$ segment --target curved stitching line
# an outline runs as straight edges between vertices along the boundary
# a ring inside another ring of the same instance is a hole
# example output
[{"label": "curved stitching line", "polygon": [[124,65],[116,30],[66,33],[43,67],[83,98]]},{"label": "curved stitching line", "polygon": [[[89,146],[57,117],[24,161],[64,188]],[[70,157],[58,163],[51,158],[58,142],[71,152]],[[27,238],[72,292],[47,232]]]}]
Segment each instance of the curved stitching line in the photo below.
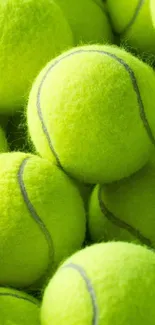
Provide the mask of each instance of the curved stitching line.
[{"label": "curved stitching line", "polygon": [[80,274],[86,285],[86,287],[91,299],[93,311],[92,325],[97,325],[98,323],[99,313],[97,303],[96,295],[91,282],[86,273],[84,269],[79,265],[73,263],[69,263],[69,264],[63,266],[62,268],[71,268],[75,270]]},{"label": "curved stitching line", "polygon": [[100,4],[97,0],[94,0],[94,2],[101,10],[105,15],[107,15],[107,11],[106,13],[104,6],[104,2],[102,5],[102,1]]},{"label": "curved stitching line", "polygon": [[39,301],[35,300],[37,301],[34,301],[27,297],[21,296],[17,294],[11,293],[7,292],[9,293],[3,292],[5,293],[1,292],[0,291],[0,296],[9,296],[24,300],[30,302],[39,307],[40,305]]},{"label": "curved stitching line", "polygon": [[87,53],[98,53],[104,55],[106,55],[114,59],[124,67],[128,73],[134,90],[136,94],[139,108],[140,117],[142,121],[148,135],[148,136],[155,147],[155,139],[153,135],[152,131],[147,120],[142,99],[140,93],[136,79],[135,75],[133,71],[122,59],[111,53],[105,52],[107,51],[93,50],[78,50],[70,53],[65,56],[61,57],[57,60],[54,61],[48,69],[42,79],[38,88],[37,96],[36,100],[36,104],[38,116],[41,123],[42,129],[48,142],[48,144],[56,159],[57,164],[63,169],[61,165],[60,160],[54,148],[44,120],[42,111],[41,106],[41,93],[44,82],[51,71],[56,65],[65,59],[76,54]]},{"label": "curved stitching line", "polygon": [[153,246],[151,240],[142,235],[139,230],[134,228],[130,225],[128,224],[124,221],[120,219],[116,216],[110,211],[107,208],[104,203],[102,199],[102,187],[103,186],[99,185],[98,194],[98,199],[100,208],[105,217],[113,224],[116,226],[126,230],[127,231],[133,236],[137,238],[142,243],[148,246],[153,248]]},{"label": "curved stitching line", "polygon": [[24,159],[21,164],[18,171],[18,183],[25,203],[29,211],[32,218],[36,223],[39,227],[44,236],[46,241],[48,245],[49,257],[49,262],[46,273],[47,271],[47,274],[49,270],[52,266],[54,257],[54,247],[52,239],[50,234],[48,230],[43,222],[37,213],[29,198],[28,193],[27,193],[23,178],[24,170],[27,163],[31,158],[32,157],[28,157]]},{"label": "curved stitching line", "polygon": [[121,35],[119,34],[125,34],[128,30],[129,29],[131,28],[135,21],[141,9],[144,4],[145,0],[139,0],[138,4],[137,5],[136,9],[133,15],[133,16],[127,25],[122,31],[117,34]]}]

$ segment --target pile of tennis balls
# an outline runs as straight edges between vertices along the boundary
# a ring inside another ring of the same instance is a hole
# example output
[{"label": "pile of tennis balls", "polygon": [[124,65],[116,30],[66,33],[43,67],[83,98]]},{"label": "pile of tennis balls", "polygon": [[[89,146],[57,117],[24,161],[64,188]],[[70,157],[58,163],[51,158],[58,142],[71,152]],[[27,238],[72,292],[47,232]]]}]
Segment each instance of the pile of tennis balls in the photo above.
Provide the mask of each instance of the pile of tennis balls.
[{"label": "pile of tennis balls", "polygon": [[155,121],[155,0],[59,0],[1,0],[0,5],[0,325],[147,325],[154,325],[155,315]]}]

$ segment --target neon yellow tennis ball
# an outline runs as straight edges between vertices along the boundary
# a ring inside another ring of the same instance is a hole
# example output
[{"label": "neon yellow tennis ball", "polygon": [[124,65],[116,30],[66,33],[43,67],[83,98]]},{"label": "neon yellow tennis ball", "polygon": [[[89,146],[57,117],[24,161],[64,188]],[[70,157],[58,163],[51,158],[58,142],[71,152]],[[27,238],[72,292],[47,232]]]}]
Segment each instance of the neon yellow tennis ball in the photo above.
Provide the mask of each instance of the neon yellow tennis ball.
[{"label": "neon yellow tennis ball", "polygon": [[88,247],[72,256],[60,267],[54,276],[50,281],[45,291],[41,311],[41,325],[49,325],[53,324],[58,325],[74,324],[79,325],[114,325],[119,325],[130,324],[135,325],[139,324],[146,325],[154,325],[155,313],[154,303],[155,299],[155,256],[154,252],[138,245],[120,242],[113,242],[109,243],[98,244]]},{"label": "neon yellow tennis ball", "polygon": [[150,0],[151,10],[151,15],[154,27],[155,29],[155,1],[154,0]]},{"label": "neon yellow tennis ball", "polygon": [[20,109],[25,103],[30,88],[34,78],[40,70],[47,62],[67,48],[72,47],[73,43],[72,33],[68,24],[60,8],[55,3],[53,0],[6,0],[4,1],[0,1],[0,51],[1,55],[0,62],[0,112],[9,114]]},{"label": "neon yellow tennis ball", "polygon": [[88,221],[90,237],[94,241],[121,240],[138,242],[149,246],[155,248],[155,227],[154,216],[155,206],[154,202],[155,192],[155,165],[152,160],[149,164],[132,176],[115,183],[102,186],[98,184],[94,189],[90,199],[89,206]]},{"label": "neon yellow tennis ball", "polygon": [[57,163],[70,175],[86,183],[107,183],[128,176],[143,166],[147,161],[150,155],[150,151],[155,143],[155,124],[153,103],[155,102],[155,75],[153,69],[122,49],[113,46],[93,45],[75,48],[58,57],[47,64],[37,77],[30,93],[27,111],[28,125],[31,138],[37,150],[42,156],[52,160],[56,159]]},{"label": "neon yellow tennis ball", "polygon": [[0,287],[0,323],[4,325],[39,325],[40,323],[40,304],[38,300],[31,296],[21,291],[16,290],[9,288],[4,288]]},{"label": "neon yellow tennis ball", "polygon": [[74,6],[72,0],[54,0],[59,4],[67,19],[70,25],[73,35],[75,45],[82,43],[101,43],[105,42],[106,43],[110,43],[113,41],[113,37],[111,27],[103,6],[102,2],[97,2],[93,0],[87,0],[83,1],[83,0],[74,1]]},{"label": "neon yellow tennis ball", "polygon": [[155,31],[153,27],[152,22],[150,10],[150,0],[130,0],[130,2],[122,0],[107,0],[107,6],[111,21],[115,32],[119,34],[124,42],[128,44],[132,47],[142,52],[150,52],[155,54]]},{"label": "neon yellow tennis ball", "polygon": [[0,155],[0,191],[1,195],[0,206],[0,230],[1,234],[0,239],[0,285],[9,285],[18,288],[26,287],[37,282],[43,277],[43,279],[59,264],[61,260],[68,256],[81,247],[85,236],[85,214],[82,199],[78,190],[71,181],[58,167],[39,157],[23,153],[9,153]]}]

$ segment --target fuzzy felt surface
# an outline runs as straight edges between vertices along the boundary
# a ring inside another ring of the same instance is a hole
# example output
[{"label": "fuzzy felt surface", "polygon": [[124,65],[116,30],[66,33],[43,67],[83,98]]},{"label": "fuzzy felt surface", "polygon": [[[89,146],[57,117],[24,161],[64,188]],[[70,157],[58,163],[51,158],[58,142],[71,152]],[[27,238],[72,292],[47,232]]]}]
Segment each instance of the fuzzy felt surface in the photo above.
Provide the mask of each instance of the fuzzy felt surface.
[{"label": "fuzzy felt surface", "polygon": [[35,80],[29,98],[27,110],[27,116],[29,132],[36,149],[41,155],[57,162],[71,176],[87,183],[106,183],[126,177],[142,167],[147,161],[150,155],[150,151],[155,143],[155,128],[154,109],[152,104],[155,100],[155,75],[153,69],[124,50],[111,46],[93,45],[74,48],[48,63]]},{"label": "fuzzy felt surface", "polygon": [[57,4],[59,4],[65,16],[68,21],[70,26],[73,33],[74,43],[75,45],[83,43],[92,43],[90,44],[99,43],[112,43],[113,37],[111,27],[108,19],[105,13],[103,5],[101,1],[85,0],[86,1],[81,0],[75,1],[73,6],[72,0],[55,0]]},{"label": "fuzzy felt surface", "polygon": [[40,305],[38,300],[27,294],[21,291],[16,290],[9,288],[5,288],[1,287],[0,290],[0,320],[1,324],[6,325],[39,325],[40,323]]},{"label": "fuzzy felt surface", "polygon": [[155,1],[154,0],[150,0],[150,1],[151,15],[154,27],[155,27]]},{"label": "fuzzy felt surface", "polygon": [[74,252],[81,247],[85,236],[85,214],[82,199],[78,190],[71,181],[58,167],[39,157],[23,153],[7,153],[0,155],[0,190],[1,194],[0,209],[0,229],[1,233],[0,240],[0,244],[1,248],[0,253],[0,284],[13,286],[17,288],[27,287],[50,274],[54,268],[60,261]]},{"label": "fuzzy felt surface", "polygon": [[59,324],[64,325],[68,324],[73,325],[114,325],[131,325],[144,324],[154,325],[155,311],[154,305],[155,297],[155,289],[154,285],[155,279],[155,256],[154,252],[138,245],[120,242],[106,243],[98,244],[88,247],[69,258],[59,269],[49,283],[45,291],[41,311],[41,325]]},{"label": "fuzzy felt surface", "polygon": [[96,242],[102,240],[106,241],[111,240],[121,240],[137,242],[147,245],[154,248],[155,246],[155,221],[154,217],[155,205],[154,199],[155,193],[155,167],[149,164],[135,174],[130,177],[115,183],[103,186],[97,185],[92,194],[89,203],[88,223],[91,239]]},{"label": "fuzzy felt surface", "polygon": [[29,90],[34,79],[39,71],[49,60],[62,52],[66,48],[72,47],[73,43],[72,33],[68,24],[60,8],[51,0],[7,0],[0,2],[0,74],[1,78],[0,87],[0,112],[8,114],[17,111],[22,108],[26,101]]},{"label": "fuzzy felt surface", "polygon": [[128,1],[120,0],[107,0],[107,8],[113,28],[115,32],[121,35],[122,39],[125,43],[129,45],[133,48],[142,52],[149,52],[155,54],[155,49],[154,45],[155,41],[155,30],[152,23],[150,8],[150,0],[131,0],[129,5]]}]

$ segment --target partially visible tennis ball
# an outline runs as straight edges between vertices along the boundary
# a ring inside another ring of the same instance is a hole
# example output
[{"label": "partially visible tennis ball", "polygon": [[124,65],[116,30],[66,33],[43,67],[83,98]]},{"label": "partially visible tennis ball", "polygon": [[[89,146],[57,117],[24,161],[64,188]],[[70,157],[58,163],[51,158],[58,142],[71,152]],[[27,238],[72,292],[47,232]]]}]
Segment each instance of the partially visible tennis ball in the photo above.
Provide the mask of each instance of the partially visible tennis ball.
[{"label": "partially visible tennis ball", "polygon": [[7,325],[39,325],[40,323],[40,304],[38,300],[31,296],[21,291],[16,290],[9,288],[4,288],[0,287],[0,324]]},{"label": "partially visible tennis ball", "polygon": [[8,141],[7,140],[5,132],[1,126],[0,128],[0,153],[6,152],[9,151]]},{"label": "partially visible tennis ball", "polygon": [[122,0],[107,0],[107,7],[112,24],[114,31],[120,35],[123,42],[127,44],[133,48],[141,52],[149,52],[155,54],[155,31],[153,27],[152,22],[150,10],[150,0],[130,0],[130,2]]},{"label": "partially visible tennis ball", "polygon": [[155,0],[150,0],[151,10],[151,14],[154,27],[155,29]]},{"label": "partially visible tennis ball", "polygon": [[6,0],[4,1],[0,1],[0,51],[1,55],[0,62],[0,112],[7,114],[17,111],[25,104],[29,90],[34,79],[40,70],[47,62],[67,48],[72,47],[73,43],[72,33],[63,13],[57,4],[52,0],[27,0]]},{"label": "partially visible tennis ball", "polygon": [[130,175],[144,165],[149,159],[152,148],[155,144],[155,115],[153,103],[155,102],[155,74],[152,68],[122,49],[113,46],[94,45],[78,47],[66,52],[47,64],[37,77],[30,93],[27,111],[28,126],[31,138],[40,155],[57,162],[68,174],[82,182],[91,184],[112,182]]},{"label": "partially visible tennis ball", "polygon": [[100,241],[119,240],[138,242],[149,246],[155,248],[155,199],[154,201],[155,193],[155,166],[151,161],[148,165],[130,177],[114,183],[105,185],[97,185],[93,191],[89,203],[88,222],[89,232],[91,239],[96,242]]},{"label": "partially visible tennis ball", "polygon": [[60,6],[65,16],[68,21],[70,26],[73,33],[74,43],[76,45],[82,43],[111,43],[113,40],[113,36],[112,31],[109,20],[104,10],[104,7],[101,1],[97,2],[93,0],[82,0],[74,1],[74,6],[72,0],[55,0]]},{"label": "partially visible tennis ball", "polygon": [[51,275],[55,268],[63,259],[71,254],[81,247],[85,237],[85,215],[83,202],[78,190],[71,180],[56,166],[45,160],[39,157],[29,154],[15,152],[0,155],[0,233],[0,285],[20,288],[27,287],[39,282],[43,283],[47,276]]},{"label": "partially visible tennis ball", "polygon": [[135,325],[139,324],[144,325],[154,325],[155,313],[154,303],[155,301],[155,253],[142,246],[121,242],[112,242],[93,245],[84,249],[70,257],[58,270],[50,281],[45,291],[41,311],[41,325],[49,325],[53,324],[58,325],[74,324],[79,325],[88,325],[92,324],[101,325],[122,325],[126,324],[131,325]]}]

